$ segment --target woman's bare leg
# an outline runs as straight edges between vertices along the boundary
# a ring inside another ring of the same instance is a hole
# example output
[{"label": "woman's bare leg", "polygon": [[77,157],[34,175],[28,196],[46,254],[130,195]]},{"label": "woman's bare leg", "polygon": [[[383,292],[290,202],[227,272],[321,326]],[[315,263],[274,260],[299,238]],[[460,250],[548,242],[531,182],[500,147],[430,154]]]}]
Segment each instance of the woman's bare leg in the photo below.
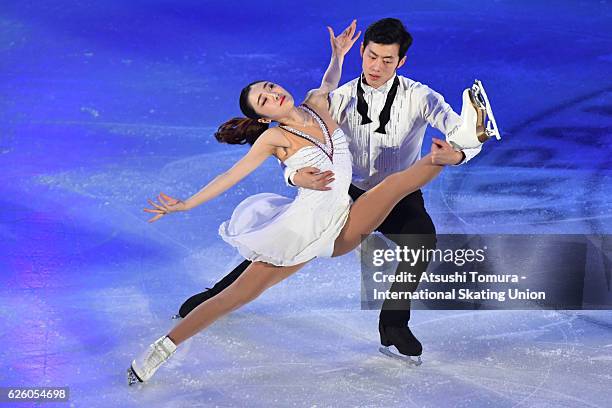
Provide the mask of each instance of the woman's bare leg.
[{"label": "woman's bare leg", "polygon": [[432,164],[431,155],[427,155],[405,170],[388,176],[379,184],[359,197],[352,206],[346,223],[335,242],[333,256],[343,255],[357,247],[363,238],[373,232],[384,220],[396,204],[404,197],[422,187],[437,176],[444,167]]},{"label": "woman's bare leg", "polygon": [[299,270],[305,263],[292,266],[281,267],[261,262],[253,262],[233,283],[221,292],[198,306],[182,320],[169,332],[168,336],[177,346],[214,322],[221,317],[249,302],[256,298],[267,289]]}]

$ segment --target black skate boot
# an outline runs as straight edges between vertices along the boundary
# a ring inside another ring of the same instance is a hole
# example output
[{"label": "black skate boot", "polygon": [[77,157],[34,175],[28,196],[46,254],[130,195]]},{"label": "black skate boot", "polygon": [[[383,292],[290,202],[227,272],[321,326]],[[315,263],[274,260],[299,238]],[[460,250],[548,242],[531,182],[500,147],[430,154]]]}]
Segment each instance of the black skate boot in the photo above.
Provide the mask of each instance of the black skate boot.
[{"label": "black skate boot", "polygon": [[214,285],[213,288],[206,288],[206,290],[200,293],[194,295],[187,299],[181,306],[177,315],[172,317],[176,319],[185,317],[198,306],[207,300],[215,296],[231,285],[247,268],[252,262],[248,260],[245,260]]},{"label": "black skate boot", "polygon": [[206,288],[206,290],[202,292],[196,294],[187,299],[184,303],[180,306],[179,313],[173,316],[173,319],[178,319],[186,317],[191,311],[204,302],[214,296],[213,295],[210,288]]},{"label": "black skate boot", "polygon": [[[422,345],[407,326],[403,327],[384,326],[381,321],[379,323],[379,328],[380,338],[382,346],[378,349],[381,353],[388,356],[408,363],[417,366],[421,365],[422,361],[420,356],[422,353]],[[395,353],[389,346],[395,346],[399,353]]]}]

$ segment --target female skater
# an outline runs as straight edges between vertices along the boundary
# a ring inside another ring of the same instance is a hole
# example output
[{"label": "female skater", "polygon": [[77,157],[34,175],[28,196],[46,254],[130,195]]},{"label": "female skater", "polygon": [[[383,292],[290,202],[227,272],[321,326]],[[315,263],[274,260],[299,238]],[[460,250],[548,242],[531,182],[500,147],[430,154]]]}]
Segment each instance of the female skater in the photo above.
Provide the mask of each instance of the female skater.
[{"label": "female skater", "polygon": [[[351,159],[345,135],[328,113],[328,93],[338,86],[344,57],[361,33],[355,35],[356,20],[338,37],[329,29],[332,52],[331,62],[318,89],[309,92],[301,105],[295,106],[293,97],[282,87],[272,82],[258,81],[246,86],[240,94],[240,108],[247,118],[235,118],[222,125],[215,135],[220,142],[253,144],[249,152],[230,169],[217,177],[200,191],[184,201],[160,194],[158,203],[148,200],[153,207],[144,210],[156,215],[148,221],[153,222],[169,213],[189,210],[214,198],[240,181],[272,155],[291,168],[317,167],[325,174],[334,173],[335,178],[326,192],[299,188],[295,199],[264,193],[247,198],[236,208],[230,220],[221,225],[219,232],[223,239],[237,248],[241,255],[253,262],[238,279],[218,295],[201,304],[182,320],[167,334],[157,340],[139,357],[133,361],[128,371],[128,384],[147,381],[175,351],[178,345],[230,312],[255,299],[268,288],[288,277],[315,257],[340,256],[352,250],[380,224],[400,199],[423,186],[439,174],[442,168],[432,160],[434,154],[443,154],[448,145],[434,138],[432,152],[407,169],[391,175],[352,204],[348,192],[352,174]],[[279,127],[267,128],[271,121],[277,122]]]}]

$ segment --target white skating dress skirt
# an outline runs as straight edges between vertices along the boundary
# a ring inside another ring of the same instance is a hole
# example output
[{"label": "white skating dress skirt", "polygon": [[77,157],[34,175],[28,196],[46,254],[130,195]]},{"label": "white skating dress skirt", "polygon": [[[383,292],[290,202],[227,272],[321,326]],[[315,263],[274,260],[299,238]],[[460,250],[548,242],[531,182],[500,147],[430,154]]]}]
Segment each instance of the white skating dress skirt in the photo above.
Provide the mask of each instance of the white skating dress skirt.
[{"label": "white skating dress skirt", "polygon": [[242,201],[234,211],[230,220],[220,224],[219,233],[224,240],[236,248],[243,257],[252,261],[260,261],[279,266],[289,266],[308,261],[316,257],[329,257],[333,254],[334,243],[346,222],[352,200],[348,194],[352,174],[351,157],[343,130],[339,128],[330,136],[326,131],[327,143],[303,147],[285,161],[287,166],[293,169],[314,166],[322,171],[333,170],[335,179],[329,186],[331,190],[321,191],[299,188],[295,200],[277,194],[269,193],[256,194]]}]

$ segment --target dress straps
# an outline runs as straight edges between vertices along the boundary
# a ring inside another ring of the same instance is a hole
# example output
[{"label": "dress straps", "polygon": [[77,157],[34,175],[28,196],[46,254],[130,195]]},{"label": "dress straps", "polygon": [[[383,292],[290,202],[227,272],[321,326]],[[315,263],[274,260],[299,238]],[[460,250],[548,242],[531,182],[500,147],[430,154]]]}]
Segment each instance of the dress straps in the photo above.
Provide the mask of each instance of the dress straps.
[{"label": "dress straps", "polygon": [[279,127],[287,131],[312,143],[323,151],[332,162],[333,160],[333,150],[334,152],[333,142],[327,126],[320,116],[313,110],[305,104],[303,104],[296,107],[308,113],[317,122],[323,133],[326,143],[322,143],[319,139],[297,129],[284,125],[279,125]]}]

